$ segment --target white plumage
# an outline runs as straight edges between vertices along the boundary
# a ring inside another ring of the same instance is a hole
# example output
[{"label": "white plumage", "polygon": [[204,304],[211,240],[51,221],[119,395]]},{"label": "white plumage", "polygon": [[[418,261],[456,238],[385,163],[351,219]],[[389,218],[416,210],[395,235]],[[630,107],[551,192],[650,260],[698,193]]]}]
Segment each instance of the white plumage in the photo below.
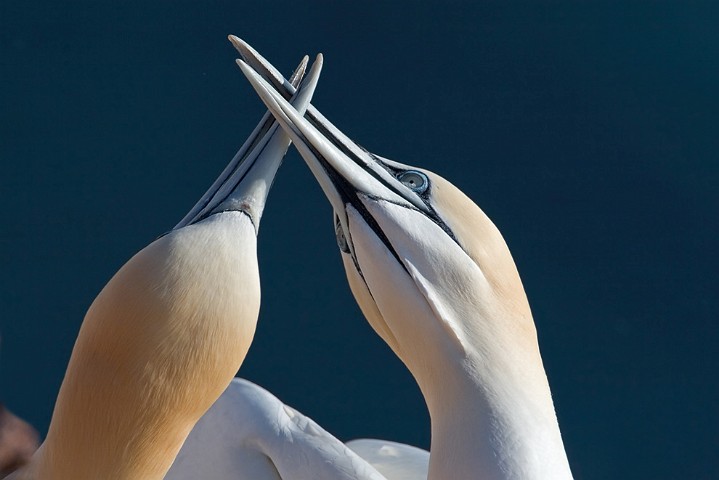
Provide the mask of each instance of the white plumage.
[{"label": "white plumage", "polygon": [[374,480],[417,479],[426,478],[428,452],[412,447],[386,442],[380,445],[373,441],[356,440],[345,445],[309,418],[283,403],[266,390],[246,380],[236,378],[215,404],[199,421],[189,436],[165,480],[195,480],[199,478],[210,480]]}]

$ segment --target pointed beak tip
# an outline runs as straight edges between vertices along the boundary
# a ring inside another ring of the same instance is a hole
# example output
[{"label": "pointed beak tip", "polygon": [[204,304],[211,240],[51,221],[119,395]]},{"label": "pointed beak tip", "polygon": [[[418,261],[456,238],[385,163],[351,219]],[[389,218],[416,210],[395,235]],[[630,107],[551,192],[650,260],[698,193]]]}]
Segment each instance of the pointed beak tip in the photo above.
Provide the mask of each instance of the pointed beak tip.
[{"label": "pointed beak tip", "polygon": [[251,81],[258,75],[247,63],[244,59],[238,58],[234,60],[238,66],[249,80]]},{"label": "pointed beak tip", "polygon": [[304,70],[302,71],[306,70],[307,67],[309,63],[309,55],[304,55],[304,56],[301,61],[299,66],[298,69],[301,68]]},{"label": "pointed beak tip", "polygon": [[244,42],[238,37],[234,35],[230,34],[227,38],[235,49],[242,55],[244,50],[243,45]]}]

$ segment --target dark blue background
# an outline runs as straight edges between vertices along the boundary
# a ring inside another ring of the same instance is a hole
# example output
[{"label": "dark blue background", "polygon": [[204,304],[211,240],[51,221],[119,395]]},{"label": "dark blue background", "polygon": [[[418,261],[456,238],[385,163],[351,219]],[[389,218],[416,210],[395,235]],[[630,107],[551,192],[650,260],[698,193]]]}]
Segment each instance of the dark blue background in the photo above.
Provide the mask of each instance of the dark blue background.
[{"label": "dark blue background", "polygon": [[[495,221],[512,249],[532,306],[570,462],[577,478],[718,479],[719,425],[717,267],[719,152],[719,9],[716,2],[673,1],[405,2],[75,1],[0,1],[0,209],[0,316],[1,322],[0,399],[45,432],[83,312],[106,281],[129,257],[182,218],[240,146],[264,110],[233,61],[236,55],[225,37],[232,32],[247,40],[287,74],[305,53],[324,52],[326,64],[313,103],[342,130],[374,152],[441,173],[470,195]],[[423,400],[410,375],[363,319],[350,294],[336,248],[329,204],[293,149],[279,175],[263,221],[259,245],[264,300],[256,338],[241,372],[313,418],[342,439],[372,436],[429,447],[429,422]]]}]

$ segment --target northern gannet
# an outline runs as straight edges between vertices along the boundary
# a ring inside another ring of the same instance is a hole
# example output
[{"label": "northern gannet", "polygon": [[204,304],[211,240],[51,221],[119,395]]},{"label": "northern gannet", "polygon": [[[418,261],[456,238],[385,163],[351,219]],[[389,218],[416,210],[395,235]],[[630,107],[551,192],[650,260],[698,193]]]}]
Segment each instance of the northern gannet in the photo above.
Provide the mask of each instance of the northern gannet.
[{"label": "northern gannet", "polygon": [[251,49],[238,38],[233,41],[247,62],[236,61],[262,99],[291,138],[315,176],[333,207],[337,240],[351,290],[369,323],[411,371],[423,394],[431,416],[432,443],[429,470],[430,480],[463,479],[572,479],[538,345],[535,326],[519,274],[502,235],[480,208],[457,188],[433,172],[376,156],[351,141],[315,110],[308,110],[307,120],[247,64],[260,70]]},{"label": "northern gannet", "polygon": [[[265,115],[252,135],[203,198],[174,229],[137,253],[110,279],[89,308],[79,332],[57,400],[47,438],[28,466],[11,475],[12,480],[162,480],[192,427],[228,386],[244,359],[254,334],[260,302],[260,287],[256,251],[256,236],[268,191],[290,141],[269,115]],[[304,111],[315,88],[322,62],[320,56],[291,100],[300,111]],[[305,59],[291,81],[296,86],[305,70]]]}]

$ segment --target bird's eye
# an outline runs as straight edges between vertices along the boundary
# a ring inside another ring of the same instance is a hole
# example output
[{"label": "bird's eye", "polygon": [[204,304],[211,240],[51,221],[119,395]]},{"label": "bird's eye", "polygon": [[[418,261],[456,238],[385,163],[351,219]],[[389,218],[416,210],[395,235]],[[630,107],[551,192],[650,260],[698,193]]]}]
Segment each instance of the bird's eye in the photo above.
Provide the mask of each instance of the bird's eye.
[{"label": "bird's eye", "polygon": [[411,171],[406,171],[398,175],[397,179],[406,186],[412,190],[417,193],[422,193],[426,191],[429,186],[429,180],[427,176],[423,173],[418,171],[410,170]]},{"label": "bird's eye", "polygon": [[349,247],[340,222],[339,218],[335,215],[335,229],[336,239],[338,246],[342,252],[346,253],[350,253]]}]

